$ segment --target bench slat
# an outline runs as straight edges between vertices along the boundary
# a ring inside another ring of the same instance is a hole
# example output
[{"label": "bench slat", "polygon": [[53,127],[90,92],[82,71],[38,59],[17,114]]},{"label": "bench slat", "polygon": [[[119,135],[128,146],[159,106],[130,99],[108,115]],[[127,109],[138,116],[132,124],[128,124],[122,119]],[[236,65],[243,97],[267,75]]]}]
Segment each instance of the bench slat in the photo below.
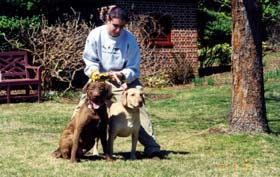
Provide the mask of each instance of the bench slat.
[{"label": "bench slat", "polygon": [[36,79],[12,79],[8,80],[3,80],[0,82],[0,86],[11,85],[17,85],[26,84],[24,85],[28,84],[32,84],[36,83],[39,84],[39,81]]}]

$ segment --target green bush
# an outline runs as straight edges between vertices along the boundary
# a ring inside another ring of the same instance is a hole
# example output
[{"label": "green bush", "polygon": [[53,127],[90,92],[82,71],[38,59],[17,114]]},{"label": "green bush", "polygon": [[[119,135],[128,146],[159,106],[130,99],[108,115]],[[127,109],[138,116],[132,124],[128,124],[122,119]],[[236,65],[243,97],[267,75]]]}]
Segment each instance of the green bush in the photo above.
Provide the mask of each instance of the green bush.
[{"label": "green bush", "polygon": [[262,8],[262,19],[264,35],[264,39],[262,40],[266,41],[266,49],[269,50],[279,50],[280,48],[280,1],[278,0],[260,0],[260,1]]},{"label": "green bush", "polygon": [[[0,43],[1,41],[0,50],[2,51],[11,50],[14,48],[16,49],[25,47],[27,45],[21,39],[20,35],[19,35],[22,30],[29,29],[34,29],[39,27],[40,25],[40,16],[25,17],[16,16],[12,17],[6,16],[0,16]],[[14,46],[11,46],[10,43],[14,43]],[[11,38],[13,41],[8,42]]]},{"label": "green bush", "polygon": [[208,80],[207,78],[207,85],[212,86],[216,85],[215,84],[215,81],[213,79],[209,78]]},{"label": "green bush", "polygon": [[210,3],[209,5],[209,1],[199,1],[198,18],[198,26],[199,40],[198,38],[199,54],[198,52],[199,57],[200,67],[211,66],[216,64],[221,65],[226,65],[230,63],[231,55],[230,43],[231,37],[231,17],[230,10],[227,6],[229,2],[225,2],[221,4],[216,2]]},{"label": "green bush", "polygon": [[217,44],[212,47],[208,47],[200,48],[198,52],[199,54],[200,67],[207,67],[217,65],[227,65],[231,63],[231,48],[230,44],[226,43],[222,43],[224,44]]},{"label": "green bush", "polygon": [[158,88],[167,86],[168,84],[169,86],[168,79],[167,81],[166,77],[164,73],[158,73],[160,74],[144,77],[143,76],[142,82],[143,82],[145,86],[154,87]]},{"label": "green bush", "polygon": [[[208,66],[219,63],[221,64],[225,63],[226,64],[230,62],[231,51],[229,47],[231,44],[231,1],[229,0],[220,1],[210,0],[199,0],[198,3],[198,27],[199,37],[198,41],[199,51],[199,59],[201,67]],[[258,2],[262,9],[262,28],[263,41],[265,41],[265,50],[279,50],[280,46],[280,0],[259,0]]]},{"label": "green bush", "polygon": [[193,84],[196,86],[202,86],[203,84],[203,79],[199,77],[195,77],[193,80]]}]

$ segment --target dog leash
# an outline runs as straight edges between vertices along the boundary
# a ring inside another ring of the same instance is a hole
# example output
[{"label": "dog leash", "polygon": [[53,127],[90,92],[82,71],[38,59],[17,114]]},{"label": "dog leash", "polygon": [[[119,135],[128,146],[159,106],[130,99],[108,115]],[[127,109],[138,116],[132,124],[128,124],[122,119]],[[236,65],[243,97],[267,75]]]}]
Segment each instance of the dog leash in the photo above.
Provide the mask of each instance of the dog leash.
[{"label": "dog leash", "polygon": [[119,78],[116,73],[111,73],[109,74],[109,72],[105,72],[101,73],[100,72],[96,70],[92,70],[91,73],[91,77],[90,79],[95,82],[95,81],[104,80],[102,81],[107,80],[111,79],[110,78],[109,76],[111,74],[116,82],[120,87],[123,93],[124,92],[128,89],[127,83],[125,82],[123,83]]}]

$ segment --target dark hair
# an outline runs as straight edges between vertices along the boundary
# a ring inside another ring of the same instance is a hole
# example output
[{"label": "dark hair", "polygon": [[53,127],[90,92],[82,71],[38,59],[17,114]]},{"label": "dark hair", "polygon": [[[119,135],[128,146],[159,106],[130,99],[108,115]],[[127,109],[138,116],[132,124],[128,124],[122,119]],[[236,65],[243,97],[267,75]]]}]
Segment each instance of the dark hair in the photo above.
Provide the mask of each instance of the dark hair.
[{"label": "dark hair", "polygon": [[109,10],[108,15],[109,19],[118,18],[123,20],[128,21],[128,15],[126,11],[127,10],[125,10],[122,8],[118,6],[115,6],[113,7]]}]

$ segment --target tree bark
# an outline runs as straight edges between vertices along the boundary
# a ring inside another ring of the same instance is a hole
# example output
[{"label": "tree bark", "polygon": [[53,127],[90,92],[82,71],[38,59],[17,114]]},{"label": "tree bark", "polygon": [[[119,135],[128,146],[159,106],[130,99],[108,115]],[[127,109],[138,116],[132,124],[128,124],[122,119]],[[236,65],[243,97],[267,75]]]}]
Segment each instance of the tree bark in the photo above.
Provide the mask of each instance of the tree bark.
[{"label": "tree bark", "polygon": [[234,133],[249,133],[264,132],[268,133],[269,129],[266,116],[266,111],[264,93],[263,71],[262,60],[261,26],[261,17],[260,10],[257,4],[256,0],[232,0],[232,78],[232,91],[231,110],[229,118],[230,124],[230,131]]}]

